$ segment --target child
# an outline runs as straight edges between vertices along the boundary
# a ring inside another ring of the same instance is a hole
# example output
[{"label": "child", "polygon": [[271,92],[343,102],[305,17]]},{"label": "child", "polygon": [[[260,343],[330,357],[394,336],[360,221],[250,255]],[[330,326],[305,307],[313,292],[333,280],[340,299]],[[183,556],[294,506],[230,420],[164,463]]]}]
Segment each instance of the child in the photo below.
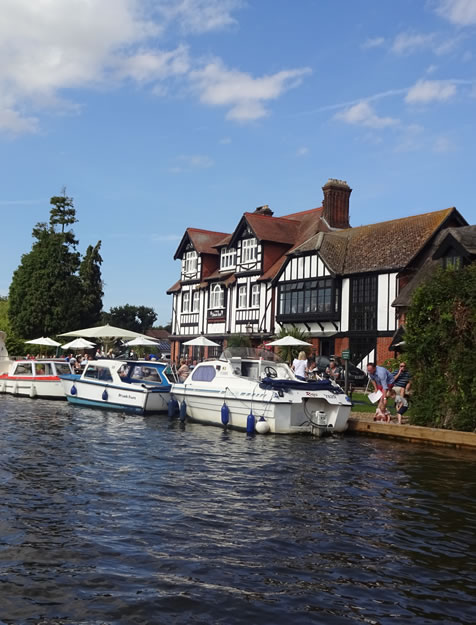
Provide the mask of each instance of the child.
[{"label": "child", "polygon": [[396,410],[397,411],[398,423],[400,426],[402,423],[402,416],[408,409],[408,401],[404,396],[399,393],[394,393],[395,397],[394,398]]},{"label": "child", "polygon": [[390,413],[386,408],[385,411],[382,411],[380,407],[377,407],[376,412],[374,419],[374,421],[390,422],[391,418],[391,415]]}]

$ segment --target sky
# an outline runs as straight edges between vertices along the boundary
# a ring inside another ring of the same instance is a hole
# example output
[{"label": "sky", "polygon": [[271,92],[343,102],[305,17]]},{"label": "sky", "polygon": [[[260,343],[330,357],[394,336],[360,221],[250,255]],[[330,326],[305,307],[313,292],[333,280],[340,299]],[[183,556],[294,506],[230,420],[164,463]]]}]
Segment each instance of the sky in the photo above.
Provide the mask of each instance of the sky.
[{"label": "sky", "polygon": [[31,246],[33,225],[49,219],[49,199],[65,187],[74,201],[79,222],[74,227],[82,254],[88,245],[102,240],[104,309],[127,304],[153,306],[162,325],[171,319],[171,298],[164,293],[179,277],[179,262],[172,257],[187,226],[232,233],[243,213],[267,203],[277,216],[321,206],[322,188],[328,178],[344,179],[352,187],[350,223],[355,226],[456,206],[470,224],[476,223],[476,204],[473,186],[476,155],[476,0],[197,0],[0,0],[0,204],[1,234],[0,295],[7,295],[13,272]]}]

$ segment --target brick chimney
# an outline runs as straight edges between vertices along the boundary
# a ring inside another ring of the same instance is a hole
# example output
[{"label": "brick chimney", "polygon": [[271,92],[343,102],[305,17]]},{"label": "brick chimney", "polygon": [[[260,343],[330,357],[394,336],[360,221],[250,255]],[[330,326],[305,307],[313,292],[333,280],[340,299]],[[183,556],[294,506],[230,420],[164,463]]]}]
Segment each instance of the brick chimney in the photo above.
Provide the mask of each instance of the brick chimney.
[{"label": "brick chimney", "polygon": [[344,229],[350,227],[349,218],[349,201],[352,190],[348,185],[346,181],[330,178],[322,188],[324,193],[323,208],[323,217],[331,229]]},{"label": "brick chimney", "polygon": [[256,208],[254,212],[256,214],[264,215],[269,216],[273,216],[273,212],[269,207],[268,205],[264,205]]}]

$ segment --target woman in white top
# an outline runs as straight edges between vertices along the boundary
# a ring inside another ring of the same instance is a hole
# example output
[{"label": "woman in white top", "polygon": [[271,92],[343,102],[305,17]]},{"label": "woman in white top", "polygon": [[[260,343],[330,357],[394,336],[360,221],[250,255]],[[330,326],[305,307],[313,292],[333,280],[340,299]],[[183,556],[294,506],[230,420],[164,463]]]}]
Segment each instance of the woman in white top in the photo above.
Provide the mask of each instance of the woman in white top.
[{"label": "woman in white top", "polygon": [[297,379],[305,381],[306,380],[307,360],[306,352],[302,351],[298,354],[298,358],[294,359],[292,364],[292,368],[295,373]]}]

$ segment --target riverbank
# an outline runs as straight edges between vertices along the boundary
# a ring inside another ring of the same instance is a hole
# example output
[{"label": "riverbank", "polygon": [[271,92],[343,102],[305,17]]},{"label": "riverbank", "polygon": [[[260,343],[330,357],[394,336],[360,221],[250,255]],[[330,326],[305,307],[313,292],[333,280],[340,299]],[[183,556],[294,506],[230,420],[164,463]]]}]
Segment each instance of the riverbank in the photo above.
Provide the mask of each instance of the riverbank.
[{"label": "riverbank", "polygon": [[393,422],[391,423],[373,422],[373,413],[352,412],[349,421],[348,433],[404,440],[411,442],[418,442],[432,445],[445,446],[449,446],[455,448],[464,448],[476,451],[476,433],[464,432],[434,428],[410,425],[406,423],[399,425]]}]

